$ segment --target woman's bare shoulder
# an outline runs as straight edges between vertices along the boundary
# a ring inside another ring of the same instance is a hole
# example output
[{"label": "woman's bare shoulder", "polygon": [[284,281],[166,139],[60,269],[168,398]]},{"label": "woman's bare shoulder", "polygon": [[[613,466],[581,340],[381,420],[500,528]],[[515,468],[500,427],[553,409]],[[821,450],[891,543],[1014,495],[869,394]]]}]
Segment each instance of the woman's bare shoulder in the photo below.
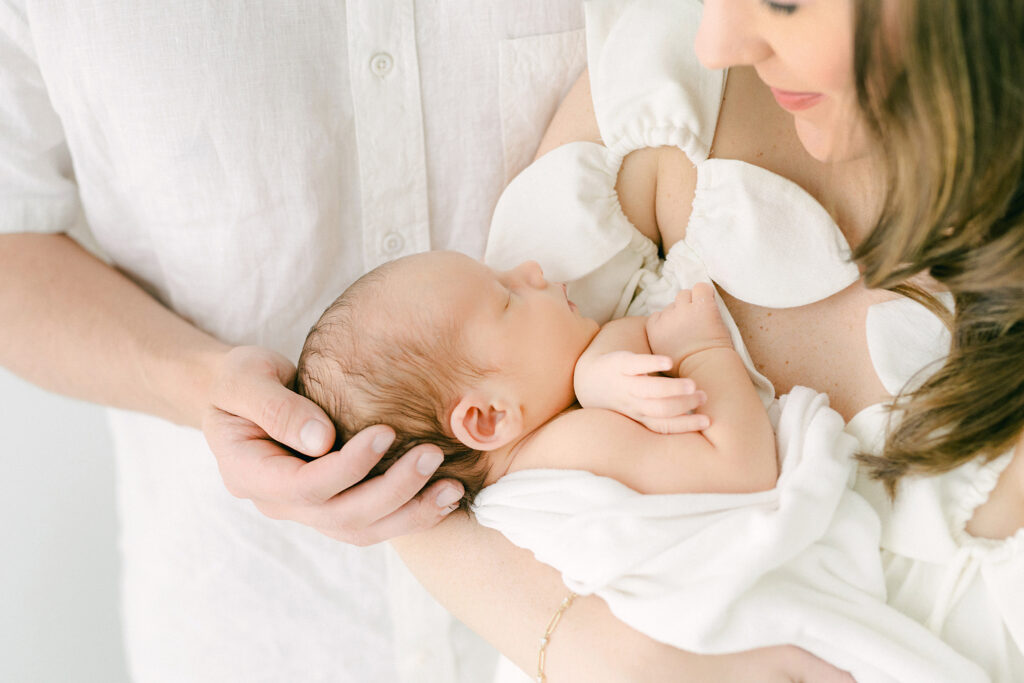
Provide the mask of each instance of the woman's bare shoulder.
[{"label": "woman's bare shoulder", "polygon": [[585,68],[556,111],[539,145],[534,159],[538,158],[557,147],[574,141],[587,141],[603,144],[594,109],[589,78],[589,70]]},{"label": "woman's bare shoulder", "polygon": [[994,539],[1007,538],[1017,533],[1019,529],[1024,528],[1024,432],[1018,440],[1013,458],[1001,475],[994,489],[986,502],[976,508],[972,517],[967,524],[966,530],[973,536]]}]

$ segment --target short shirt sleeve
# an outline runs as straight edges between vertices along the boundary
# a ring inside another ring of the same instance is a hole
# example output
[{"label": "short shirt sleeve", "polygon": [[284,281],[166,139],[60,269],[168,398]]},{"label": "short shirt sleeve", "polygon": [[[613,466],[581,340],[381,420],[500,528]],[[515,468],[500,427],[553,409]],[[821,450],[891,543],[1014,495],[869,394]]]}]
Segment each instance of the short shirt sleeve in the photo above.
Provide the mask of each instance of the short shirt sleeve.
[{"label": "short shirt sleeve", "polygon": [[43,76],[36,62],[30,26],[22,7],[6,0],[0,0],[0,233],[32,232],[51,233],[68,231],[80,222],[81,210],[71,162],[61,123],[51,104]]}]

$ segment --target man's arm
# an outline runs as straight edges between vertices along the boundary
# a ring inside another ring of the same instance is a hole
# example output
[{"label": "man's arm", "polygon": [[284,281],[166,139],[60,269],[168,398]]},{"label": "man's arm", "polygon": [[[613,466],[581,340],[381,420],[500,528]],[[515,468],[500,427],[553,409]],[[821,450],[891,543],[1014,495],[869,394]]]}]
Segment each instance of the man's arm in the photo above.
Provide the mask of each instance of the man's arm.
[{"label": "man's arm", "polygon": [[380,438],[386,447],[394,434],[386,427],[375,427],[354,438],[343,449],[307,463],[294,457],[275,440],[313,457],[326,453],[335,439],[332,424],[317,406],[287,389],[295,369],[289,360],[271,351],[252,347],[231,348],[166,309],[121,273],[97,259],[65,235],[0,234],[0,317],[5,327],[0,339],[0,364],[48,390],[115,407],[145,412],[188,426],[204,426],[229,492],[253,500],[265,515],[302,522],[342,541],[367,544],[434,525],[448,510],[438,495],[454,487],[455,499],[461,496],[460,484],[441,481],[416,496],[432,472],[436,449],[427,445],[409,452],[384,476],[354,487],[380,458]]},{"label": "man's arm", "polygon": [[111,406],[150,413],[180,424],[198,427],[221,360],[230,348],[169,312],[119,272],[92,256],[71,239],[62,235],[13,234],[0,236],[0,319],[4,320],[5,334],[0,337],[0,363],[30,381],[55,392]]}]

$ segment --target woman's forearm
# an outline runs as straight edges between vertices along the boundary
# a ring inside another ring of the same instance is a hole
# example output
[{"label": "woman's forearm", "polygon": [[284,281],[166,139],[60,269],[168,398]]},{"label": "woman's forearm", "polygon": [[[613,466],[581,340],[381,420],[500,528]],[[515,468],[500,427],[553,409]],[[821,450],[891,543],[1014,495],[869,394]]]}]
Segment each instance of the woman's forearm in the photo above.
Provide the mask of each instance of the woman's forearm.
[{"label": "woman's forearm", "polygon": [[125,276],[88,253],[73,240],[63,235],[14,234],[0,236],[0,317],[5,327],[0,339],[0,363],[30,381],[55,392],[111,406],[150,413],[186,425],[198,427],[216,362],[228,347],[166,309]]},{"label": "woman's forearm", "polygon": [[[458,618],[476,631],[527,673],[536,674],[539,640],[556,609],[569,592],[554,569],[536,561],[528,551],[515,547],[496,531],[479,526],[466,514],[456,513],[433,529],[391,541],[422,584]],[[545,673],[551,681],[586,681],[595,683],[633,681],[697,681],[720,680],[709,673],[728,663],[723,658],[694,655],[651,640],[614,617],[602,600],[594,596],[577,599],[564,614],[547,649]]]}]

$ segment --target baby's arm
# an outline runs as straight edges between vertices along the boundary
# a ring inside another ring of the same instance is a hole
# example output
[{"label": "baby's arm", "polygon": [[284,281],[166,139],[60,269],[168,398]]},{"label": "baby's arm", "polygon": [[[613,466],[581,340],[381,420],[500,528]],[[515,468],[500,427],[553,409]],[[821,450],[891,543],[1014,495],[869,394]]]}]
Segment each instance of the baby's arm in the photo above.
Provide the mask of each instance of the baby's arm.
[{"label": "baby's arm", "polygon": [[[743,493],[771,489],[777,480],[777,463],[774,436],[770,421],[720,316],[711,285],[699,284],[692,291],[681,291],[674,304],[646,319],[645,329],[652,349],[672,358],[672,373],[689,377],[707,390],[707,401],[700,411],[712,424],[701,432],[659,435],[616,411],[593,409],[573,411],[552,422],[522,449],[518,457],[521,467],[553,467],[585,470],[617,480],[637,491],[650,494],[685,493]],[[636,322],[623,321],[622,330],[636,334]]]},{"label": "baby's arm", "polygon": [[711,419],[711,425],[703,431],[703,436],[715,451],[725,457],[747,462],[751,474],[773,482],[777,476],[777,458],[773,432],[767,414],[739,355],[733,346],[728,330],[722,320],[711,284],[699,283],[690,291],[685,290],[679,293],[674,303],[648,318],[646,328],[650,345],[654,351],[672,357],[674,364],[673,374],[686,375],[706,389],[708,398],[701,411]]},{"label": "baby's arm", "polygon": [[691,413],[707,398],[691,379],[648,374],[670,370],[673,366],[672,358],[662,355],[652,355],[645,328],[647,318],[631,317],[612,321],[604,326],[577,362],[574,374],[574,389],[580,405],[585,408],[601,408],[613,410],[639,422],[649,429],[659,433],[681,433],[702,429],[708,426],[707,416]]}]

